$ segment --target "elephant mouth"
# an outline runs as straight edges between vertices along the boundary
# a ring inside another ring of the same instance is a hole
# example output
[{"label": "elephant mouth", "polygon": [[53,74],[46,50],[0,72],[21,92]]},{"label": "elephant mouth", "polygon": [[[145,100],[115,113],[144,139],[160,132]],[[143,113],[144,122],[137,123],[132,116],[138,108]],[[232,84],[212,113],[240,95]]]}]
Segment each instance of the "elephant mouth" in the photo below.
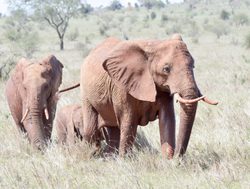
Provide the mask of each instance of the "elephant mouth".
[{"label": "elephant mouth", "polygon": [[[31,111],[29,110],[31,109],[27,108],[21,120],[21,122],[22,124],[27,117],[29,115],[27,114]],[[47,107],[44,108],[44,113],[46,120],[49,120],[49,115]]]}]

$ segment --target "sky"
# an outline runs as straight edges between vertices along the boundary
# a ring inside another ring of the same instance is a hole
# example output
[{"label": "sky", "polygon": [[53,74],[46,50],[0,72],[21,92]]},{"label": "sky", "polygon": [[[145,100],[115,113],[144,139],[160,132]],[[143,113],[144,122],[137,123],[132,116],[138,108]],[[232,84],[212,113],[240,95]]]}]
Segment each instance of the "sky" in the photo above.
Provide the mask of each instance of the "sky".
[{"label": "sky", "polygon": [[[88,3],[95,7],[101,6],[101,5],[105,6],[109,5],[112,0],[82,0],[80,1]],[[8,12],[8,8],[7,1],[9,0],[0,0],[0,13],[5,14],[9,13]],[[125,7],[129,1],[132,5],[138,1],[136,0],[120,0],[120,1]],[[181,2],[184,0],[169,0],[170,3],[176,3]]]}]

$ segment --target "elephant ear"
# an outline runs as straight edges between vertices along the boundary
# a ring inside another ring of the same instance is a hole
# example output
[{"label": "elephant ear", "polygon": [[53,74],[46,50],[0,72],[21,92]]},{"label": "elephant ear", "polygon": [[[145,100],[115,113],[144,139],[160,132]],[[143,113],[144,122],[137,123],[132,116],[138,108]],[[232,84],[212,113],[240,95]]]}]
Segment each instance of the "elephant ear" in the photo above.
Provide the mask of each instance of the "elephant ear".
[{"label": "elephant ear", "polygon": [[144,50],[140,48],[137,44],[129,42],[123,42],[115,47],[115,48],[105,60],[103,63],[103,67],[108,73],[111,78],[115,83],[119,87],[125,90],[136,99],[144,101],[155,102],[156,96],[156,89],[154,81],[149,71],[148,58]]},{"label": "elephant ear", "polygon": [[29,61],[24,58],[21,58],[17,63],[11,75],[11,77],[13,81],[16,86],[19,93],[22,99],[26,99],[26,95],[25,90],[23,84],[24,77],[24,73],[23,73],[25,68],[31,64],[33,64],[29,62]]},{"label": "elephant ear", "polygon": [[55,94],[57,91],[59,87],[62,82],[62,70],[64,66],[63,65],[54,55],[50,55],[41,62],[41,64],[45,66],[51,75],[51,83],[53,87],[52,89],[52,93]]}]

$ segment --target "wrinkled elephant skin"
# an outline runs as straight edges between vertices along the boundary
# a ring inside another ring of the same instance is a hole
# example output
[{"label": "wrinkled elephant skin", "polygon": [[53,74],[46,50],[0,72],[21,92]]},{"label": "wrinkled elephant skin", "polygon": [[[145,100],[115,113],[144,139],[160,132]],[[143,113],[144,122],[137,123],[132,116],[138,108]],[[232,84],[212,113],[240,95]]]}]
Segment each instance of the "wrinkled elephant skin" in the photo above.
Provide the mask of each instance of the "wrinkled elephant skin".
[{"label": "wrinkled elephant skin", "polygon": [[55,114],[57,102],[56,94],[60,85],[62,81],[62,71],[63,65],[57,60],[55,56],[51,55],[41,61],[32,62],[23,58],[17,64],[13,70],[11,74],[9,79],[6,84],[6,95],[10,110],[16,125],[18,129],[28,134],[28,137],[32,145],[33,145],[39,149],[42,149],[51,136],[52,126]]},{"label": "wrinkled elephant skin", "polygon": [[[117,133],[119,141],[119,155],[124,156],[131,148],[135,138],[138,125],[145,126],[151,121],[159,119],[159,124],[161,147],[163,156],[171,159],[176,151],[178,155],[183,155],[186,150],[195,117],[197,106],[197,102],[203,98],[196,84],[193,71],[194,65],[194,61],[180,35],[176,34],[169,40],[145,40],[123,41],[113,38],[109,38],[92,50],[83,64],[81,70],[81,79],[80,83],[82,100],[84,126],[84,139],[89,142],[92,143],[98,139],[100,128],[104,126],[108,126],[112,133],[112,128],[119,128],[121,132]],[[175,116],[173,102],[173,95],[178,94],[181,109],[180,114],[180,127],[175,148]],[[114,147],[118,146],[115,140]]]}]

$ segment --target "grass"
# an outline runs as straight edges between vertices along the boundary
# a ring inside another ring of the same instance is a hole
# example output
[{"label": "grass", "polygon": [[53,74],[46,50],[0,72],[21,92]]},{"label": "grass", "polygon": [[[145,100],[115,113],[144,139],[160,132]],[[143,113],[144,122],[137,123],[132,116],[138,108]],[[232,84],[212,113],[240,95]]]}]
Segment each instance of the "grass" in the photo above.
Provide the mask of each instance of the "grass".
[{"label": "grass", "polygon": [[[65,65],[62,88],[75,83],[79,80],[80,68],[88,51],[107,37],[100,34],[99,30],[104,24],[106,28],[105,35],[123,38],[123,32],[131,39],[146,38],[165,39],[171,37],[171,29],[175,27],[177,23],[182,32],[182,36],[195,60],[195,77],[198,85],[203,93],[220,102],[216,108],[200,102],[188,149],[184,158],[170,161],[162,159],[160,152],[160,145],[157,121],[151,123],[145,127],[140,127],[139,132],[143,132],[154,150],[150,151],[147,147],[135,151],[131,158],[121,159],[114,159],[90,158],[91,149],[85,143],[78,143],[71,148],[61,147],[53,142],[43,154],[31,148],[25,137],[21,137],[17,132],[8,108],[3,91],[0,96],[0,188],[200,188],[249,188],[250,172],[250,130],[249,126],[250,110],[250,52],[245,46],[245,37],[249,32],[249,25],[236,26],[232,17],[224,21],[220,19],[221,10],[230,11],[228,4],[221,3],[206,5],[201,4],[191,11],[183,5],[171,5],[164,9],[153,10],[157,15],[154,20],[145,18],[150,16],[151,12],[144,9],[128,11],[124,10],[114,12],[110,11],[101,11],[82,18],[71,20],[69,31],[74,31],[76,27],[80,33],[75,40],[65,37],[65,50],[60,52],[56,33],[45,25],[39,32],[39,42],[38,49],[33,55],[34,59],[53,54]],[[79,88],[62,96],[58,105],[58,109],[67,104],[80,103]],[[0,62],[13,53],[9,48],[9,41],[2,35],[4,27],[0,27]],[[224,22],[229,32],[218,39],[214,33],[207,29],[205,25],[214,25],[218,20]],[[235,7],[234,11],[236,15],[243,13],[250,18],[249,8],[243,2],[240,7]],[[199,39],[198,43],[194,42],[193,37],[190,33],[194,21],[199,31],[195,36]],[[178,111],[179,105],[175,104],[177,125],[179,116]],[[0,90],[4,91],[5,81],[0,81]],[[163,22],[161,17],[164,13],[168,19]],[[0,18],[0,26],[4,25],[4,18]],[[34,22],[33,26],[39,28],[39,24]],[[232,39],[237,40],[237,44],[232,44]]]}]

